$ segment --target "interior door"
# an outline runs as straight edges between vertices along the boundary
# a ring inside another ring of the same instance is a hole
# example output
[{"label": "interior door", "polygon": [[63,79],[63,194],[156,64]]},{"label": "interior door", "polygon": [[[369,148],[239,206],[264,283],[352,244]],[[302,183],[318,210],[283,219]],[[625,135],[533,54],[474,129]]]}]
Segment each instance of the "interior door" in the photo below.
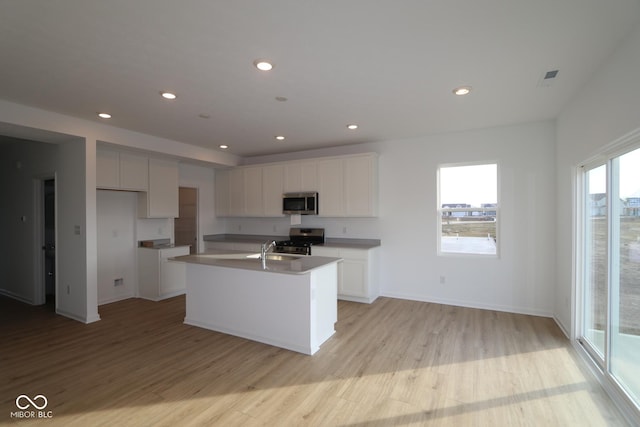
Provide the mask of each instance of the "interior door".
[{"label": "interior door", "polygon": [[179,187],[179,217],[174,219],[175,245],[190,245],[190,254],[198,253],[197,223],[198,201],[197,192],[197,188]]}]

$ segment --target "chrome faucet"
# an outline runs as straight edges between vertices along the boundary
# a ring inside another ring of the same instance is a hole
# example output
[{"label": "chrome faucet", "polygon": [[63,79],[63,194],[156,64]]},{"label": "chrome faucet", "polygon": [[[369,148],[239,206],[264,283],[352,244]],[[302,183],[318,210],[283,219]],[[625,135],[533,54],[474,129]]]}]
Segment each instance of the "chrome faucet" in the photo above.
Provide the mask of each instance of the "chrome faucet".
[{"label": "chrome faucet", "polygon": [[272,241],[268,241],[262,244],[261,247],[261,259],[264,260],[266,259],[267,252],[271,249],[276,245],[276,241],[274,240]]},{"label": "chrome faucet", "polygon": [[272,241],[268,241],[262,244],[261,247],[261,255],[260,260],[261,258],[262,269],[267,270],[266,261],[267,252],[276,245],[276,241],[274,240]]}]

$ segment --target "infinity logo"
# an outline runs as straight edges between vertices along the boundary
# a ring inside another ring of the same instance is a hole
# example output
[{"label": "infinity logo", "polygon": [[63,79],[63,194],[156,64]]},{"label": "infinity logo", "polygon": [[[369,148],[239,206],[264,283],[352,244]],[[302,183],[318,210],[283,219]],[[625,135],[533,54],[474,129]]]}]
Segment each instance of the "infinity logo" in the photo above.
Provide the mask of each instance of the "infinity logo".
[{"label": "infinity logo", "polygon": [[[35,396],[32,401],[32,399],[26,395],[22,394],[16,398],[16,405],[19,409],[24,410],[32,406],[39,410],[46,408],[48,404],[48,400],[45,396],[40,394]],[[44,402],[41,406],[35,402],[40,399]],[[20,402],[24,402],[26,399],[27,403],[25,404]]]}]

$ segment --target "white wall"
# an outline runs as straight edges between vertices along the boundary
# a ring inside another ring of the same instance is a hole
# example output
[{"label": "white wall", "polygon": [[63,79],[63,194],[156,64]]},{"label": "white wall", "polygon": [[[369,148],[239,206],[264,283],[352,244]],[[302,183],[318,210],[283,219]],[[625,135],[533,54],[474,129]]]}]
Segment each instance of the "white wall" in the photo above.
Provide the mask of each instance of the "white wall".
[{"label": "white wall", "polygon": [[[135,230],[137,213],[137,193],[131,192],[98,190],[97,195],[97,250],[98,262],[97,269],[98,305],[103,304],[135,296],[137,279],[137,243]],[[114,280],[123,278],[123,284],[115,287]]]},{"label": "white wall", "polygon": [[640,127],[640,29],[640,25],[595,74],[577,97],[564,109],[557,121],[557,233],[556,241],[558,261],[557,266],[555,304],[555,316],[567,331],[575,333],[571,309],[574,287],[573,247],[575,214],[573,210],[576,167],[616,140]]},{"label": "white wall", "polygon": [[43,178],[54,177],[56,169],[57,145],[15,140],[15,142],[2,145],[2,156],[0,156],[0,197],[2,204],[0,211],[0,230],[5,244],[0,246],[0,292],[29,303],[38,301],[39,281],[44,273],[37,264],[33,248],[44,245],[35,215],[37,203],[35,192],[37,188],[36,182]]},{"label": "white wall", "polygon": [[[555,123],[548,121],[508,127],[504,127],[345,147],[344,153],[375,151],[379,153],[380,216],[373,219],[324,219],[317,217],[303,217],[303,226],[325,226],[327,237],[378,238],[382,241],[379,272],[382,293],[388,296],[549,316],[553,314],[555,255]],[[436,170],[439,164],[481,161],[498,162],[500,171],[500,258],[443,257],[436,254],[437,208]],[[228,219],[227,233],[279,235],[288,234],[288,219]],[[251,159],[251,163],[340,154],[340,150],[333,149]],[[440,284],[440,276],[445,276],[446,284]]]}]

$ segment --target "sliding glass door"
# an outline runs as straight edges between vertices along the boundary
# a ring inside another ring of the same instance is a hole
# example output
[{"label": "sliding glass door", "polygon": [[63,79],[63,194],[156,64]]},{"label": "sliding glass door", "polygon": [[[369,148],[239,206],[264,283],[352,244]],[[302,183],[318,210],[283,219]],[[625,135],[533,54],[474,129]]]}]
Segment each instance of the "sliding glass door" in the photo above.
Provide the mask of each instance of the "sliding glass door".
[{"label": "sliding glass door", "polygon": [[640,406],[640,148],[611,156],[584,169],[583,242],[583,259],[581,343],[600,367],[636,406]]},{"label": "sliding glass door", "polygon": [[610,371],[636,402],[640,402],[640,211],[640,148],[612,159],[612,191],[615,195],[616,204],[612,210],[611,227],[611,273],[610,296],[611,300],[610,331],[611,335],[610,352]]},{"label": "sliding glass door", "polygon": [[604,363],[606,329],[608,312],[607,308],[608,296],[607,288],[608,284],[608,209],[607,178],[607,164],[602,164],[585,171],[585,184],[586,196],[584,237],[585,247],[585,262],[583,300],[583,338],[589,351],[602,367]]}]

